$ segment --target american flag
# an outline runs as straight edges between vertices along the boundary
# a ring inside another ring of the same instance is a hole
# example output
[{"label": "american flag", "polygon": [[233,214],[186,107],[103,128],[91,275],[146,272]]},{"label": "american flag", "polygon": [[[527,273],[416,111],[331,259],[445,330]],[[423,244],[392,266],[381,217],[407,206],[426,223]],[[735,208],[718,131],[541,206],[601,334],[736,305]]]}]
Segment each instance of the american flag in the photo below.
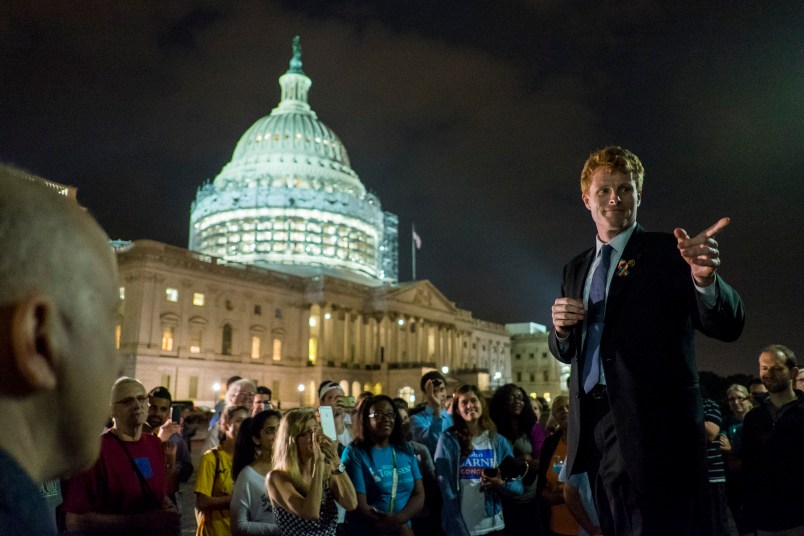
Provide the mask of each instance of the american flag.
[{"label": "american flag", "polygon": [[416,246],[416,249],[421,249],[421,244],[422,242],[420,237],[416,232],[414,228],[412,231],[412,239]]}]

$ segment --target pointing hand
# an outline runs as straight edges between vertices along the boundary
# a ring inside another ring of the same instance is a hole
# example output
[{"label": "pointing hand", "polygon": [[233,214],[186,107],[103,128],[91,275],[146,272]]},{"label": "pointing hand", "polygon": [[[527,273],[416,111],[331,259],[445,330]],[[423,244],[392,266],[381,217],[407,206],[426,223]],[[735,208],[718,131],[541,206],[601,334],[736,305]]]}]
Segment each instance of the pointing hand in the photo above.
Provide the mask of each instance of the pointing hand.
[{"label": "pointing hand", "polygon": [[715,279],[715,273],[721,262],[719,254],[718,244],[713,237],[730,223],[728,216],[720,219],[714,224],[691,239],[683,228],[675,228],[674,234],[678,242],[677,246],[681,255],[690,266],[693,278],[698,286],[705,287],[713,283]]}]

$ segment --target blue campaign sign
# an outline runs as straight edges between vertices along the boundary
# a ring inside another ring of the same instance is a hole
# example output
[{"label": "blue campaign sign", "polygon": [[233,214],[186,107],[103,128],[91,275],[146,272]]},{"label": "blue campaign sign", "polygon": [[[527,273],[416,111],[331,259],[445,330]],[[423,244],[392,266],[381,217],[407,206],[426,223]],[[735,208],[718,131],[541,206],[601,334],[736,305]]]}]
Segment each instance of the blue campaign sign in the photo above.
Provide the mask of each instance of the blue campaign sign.
[{"label": "blue campaign sign", "polygon": [[460,470],[460,479],[479,479],[484,468],[494,468],[494,454],[493,449],[475,449],[462,464]]}]

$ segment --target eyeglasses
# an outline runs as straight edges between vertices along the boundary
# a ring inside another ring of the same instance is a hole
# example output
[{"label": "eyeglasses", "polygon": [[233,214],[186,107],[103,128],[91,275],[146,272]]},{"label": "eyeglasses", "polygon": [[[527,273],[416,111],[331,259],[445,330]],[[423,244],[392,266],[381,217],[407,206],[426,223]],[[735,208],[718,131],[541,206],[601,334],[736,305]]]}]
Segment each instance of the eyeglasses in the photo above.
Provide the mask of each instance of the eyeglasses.
[{"label": "eyeglasses", "polygon": [[125,405],[126,406],[131,405],[135,402],[140,405],[145,405],[148,401],[148,397],[145,395],[140,395],[138,396],[130,396],[115,402],[115,404]]},{"label": "eyeglasses", "polygon": [[727,400],[730,402],[742,402],[748,400],[748,397],[729,397]]},{"label": "eyeglasses", "polygon": [[391,411],[392,412],[378,413],[368,413],[369,418],[377,420],[382,420],[382,419],[394,421],[395,419],[395,413]]}]

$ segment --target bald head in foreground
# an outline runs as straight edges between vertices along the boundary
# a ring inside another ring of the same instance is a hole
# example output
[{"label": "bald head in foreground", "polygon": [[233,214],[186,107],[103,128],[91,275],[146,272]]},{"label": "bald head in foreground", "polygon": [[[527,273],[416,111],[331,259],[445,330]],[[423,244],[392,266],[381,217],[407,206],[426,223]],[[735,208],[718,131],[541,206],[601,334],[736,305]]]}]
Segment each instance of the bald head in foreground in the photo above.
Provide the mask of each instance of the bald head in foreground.
[{"label": "bald head in foreground", "polygon": [[0,461],[0,534],[47,534],[55,532],[38,487],[39,483],[84,469],[95,461],[99,452],[99,433],[107,416],[105,398],[96,395],[111,388],[120,366],[114,347],[114,320],[118,303],[116,262],[107,236],[91,216],[76,203],[42,184],[31,181],[21,171],[0,165],[0,343]]}]

